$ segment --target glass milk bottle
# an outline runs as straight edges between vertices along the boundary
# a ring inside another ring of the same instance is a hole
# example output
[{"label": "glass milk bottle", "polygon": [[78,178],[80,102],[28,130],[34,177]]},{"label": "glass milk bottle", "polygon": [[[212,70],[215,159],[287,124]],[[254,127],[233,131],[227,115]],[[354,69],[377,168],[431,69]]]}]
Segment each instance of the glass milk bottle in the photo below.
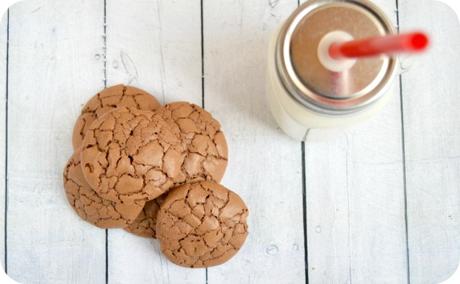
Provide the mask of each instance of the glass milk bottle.
[{"label": "glass milk bottle", "polygon": [[294,12],[272,37],[269,47],[267,93],[271,110],[278,124],[288,135],[297,140],[303,140],[308,129],[313,128],[325,128],[346,126],[367,119],[379,111],[391,97],[389,90],[397,73],[397,58],[393,56],[381,56],[361,58],[357,60],[351,59],[335,60],[326,54],[332,42],[344,42],[349,40],[391,35],[396,33],[395,27],[380,8],[366,0],[354,1],[313,0],[305,3]]}]

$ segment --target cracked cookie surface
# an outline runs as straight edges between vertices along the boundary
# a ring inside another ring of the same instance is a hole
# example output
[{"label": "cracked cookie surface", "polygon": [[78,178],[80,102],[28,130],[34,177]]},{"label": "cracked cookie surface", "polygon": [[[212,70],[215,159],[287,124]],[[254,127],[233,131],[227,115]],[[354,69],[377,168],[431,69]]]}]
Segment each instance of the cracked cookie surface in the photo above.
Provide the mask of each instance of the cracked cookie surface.
[{"label": "cracked cookie surface", "polygon": [[181,138],[187,146],[187,152],[184,157],[182,171],[186,177],[186,181],[190,182],[204,180],[210,180],[220,182],[227,166],[228,154],[228,149],[225,137],[221,129],[220,123],[208,112],[197,105],[186,102],[174,102],[163,106],[157,113],[164,119],[176,125],[180,130]]},{"label": "cracked cookie surface", "polygon": [[142,210],[144,202],[122,203],[115,203],[104,199],[98,196],[94,190],[89,186],[84,177],[81,169],[80,158],[80,153],[77,152],[71,157],[66,166],[63,174],[64,182],[64,186],[67,198],[70,204],[75,210],[80,217],[90,223],[102,228],[125,228],[129,223],[133,222]]},{"label": "cracked cookie surface", "polygon": [[160,209],[161,204],[164,202],[165,196],[163,195],[155,199],[147,202],[141,212],[134,221],[129,226],[125,228],[125,230],[136,235],[143,237],[149,237],[156,238],[156,231],[157,215]]},{"label": "cracked cookie surface", "polygon": [[91,98],[83,108],[81,113],[77,120],[73,130],[73,134],[72,141],[74,150],[78,149],[81,145],[85,134],[92,122],[106,113],[118,107],[135,107],[142,110],[154,111],[162,107],[155,97],[140,89],[134,87],[122,85],[117,85],[105,89]]},{"label": "cracked cookie surface", "polygon": [[154,199],[168,190],[177,182],[183,182],[184,177],[180,176],[178,169],[182,162],[185,149],[180,136],[178,127],[165,121],[159,116],[155,116],[153,112],[139,110],[131,107],[117,109],[104,115],[92,123],[83,141],[81,157],[83,173],[89,185],[102,197],[110,201],[119,202],[136,201],[141,200],[145,201]]},{"label": "cracked cookie surface", "polygon": [[247,218],[248,210],[242,199],[235,193],[216,183],[208,181],[196,182],[198,183],[185,184],[171,190],[162,205],[158,214],[156,231],[162,251],[172,262],[185,267],[207,267],[221,264],[234,256],[243,244],[248,234]]}]

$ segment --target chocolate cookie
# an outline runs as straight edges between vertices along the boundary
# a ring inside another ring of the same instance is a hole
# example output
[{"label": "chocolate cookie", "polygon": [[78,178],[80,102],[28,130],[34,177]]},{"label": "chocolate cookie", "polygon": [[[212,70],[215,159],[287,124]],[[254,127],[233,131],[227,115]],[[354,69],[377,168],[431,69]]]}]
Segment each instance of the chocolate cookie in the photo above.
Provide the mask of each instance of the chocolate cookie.
[{"label": "chocolate cookie", "polygon": [[164,201],[164,197],[163,195],[155,199],[147,202],[138,217],[129,226],[125,228],[125,230],[136,235],[143,237],[151,237],[156,238],[156,225],[157,215],[161,205]]},{"label": "chocolate cookie", "polygon": [[136,218],[142,210],[144,202],[122,203],[115,203],[104,199],[98,196],[94,190],[87,184],[82,172],[80,162],[80,153],[75,153],[68,162],[64,171],[64,186],[68,200],[70,204],[81,218],[101,228],[124,228]]},{"label": "chocolate cookie", "polygon": [[187,267],[207,267],[221,264],[234,256],[243,244],[248,234],[246,219],[248,215],[248,209],[242,200],[237,194],[214,182],[204,181],[198,183],[186,184],[171,190],[161,207],[157,217],[156,233],[160,243],[162,252],[173,262],[179,265]]},{"label": "chocolate cookie", "polygon": [[228,151],[226,140],[218,121],[213,118],[211,114],[199,106],[185,102],[174,102],[166,105],[156,112],[164,119],[173,123],[179,127],[182,139],[187,145],[188,150],[185,156],[182,169],[183,173],[186,177],[187,182],[203,180],[212,180],[220,183],[227,165]]},{"label": "chocolate cookie", "polygon": [[83,173],[89,185],[103,198],[116,202],[131,200],[151,200],[159,196],[173,186],[174,182],[182,182],[184,177],[178,176],[183,159],[183,153],[185,149],[180,138],[179,129],[173,124],[168,123],[159,116],[155,116],[152,112],[125,107],[117,109],[104,115],[91,124],[83,141],[81,158]]},{"label": "chocolate cookie", "polygon": [[117,85],[105,89],[91,98],[84,107],[74,127],[72,140],[74,151],[80,147],[85,134],[92,122],[101,116],[117,107],[135,107],[139,109],[152,111],[161,107],[160,103],[156,99],[156,98],[144,91],[134,87],[121,85]]}]

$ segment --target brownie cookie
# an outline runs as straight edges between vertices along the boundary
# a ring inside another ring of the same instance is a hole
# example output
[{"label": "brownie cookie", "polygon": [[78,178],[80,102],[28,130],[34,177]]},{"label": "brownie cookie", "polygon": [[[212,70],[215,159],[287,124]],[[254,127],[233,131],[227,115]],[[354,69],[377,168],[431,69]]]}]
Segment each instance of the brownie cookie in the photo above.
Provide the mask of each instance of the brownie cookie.
[{"label": "brownie cookie", "polygon": [[74,150],[79,148],[86,132],[92,122],[101,116],[117,107],[135,107],[139,109],[152,111],[161,107],[160,103],[156,99],[156,98],[144,91],[134,87],[121,85],[117,85],[105,89],[90,99],[83,108],[83,109],[74,127],[72,141]]},{"label": "brownie cookie", "polygon": [[67,198],[70,204],[81,218],[101,228],[124,228],[136,218],[142,210],[144,202],[120,203],[115,203],[104,199],[98,196],[94,190],[87,184],[82,172],[80,162],[80,153],[75,153],[68,162],[64,171],[64,186]]},{"label": "brownie cookie", "polygon": [[103,198],[116,202],[125,202],[129,200],[141,200],[145,201],[154,199],[159,196],[173,186],[175,182],[183,181],[183,177],[177,175],[183,160],[183,153],[185,149],[180,138],[179,130],[175,125],[168,123],[159,116],[155,116],[153,112],[139,110],[131,107],[124,107],[115,110],[104,115],[91,124],[83,141],[81,158],[83,173],[89,185]]},{"label": "brownie cookie", "polygon": [[156,238],[156,225],[157,215],[161,205],[164,201],[164,195],[163,195],[155,199],[147,202],[138,217],[129,226],[125,228],[125,230],[136,235],[143,237],[151,237]]},{"label": "brownie cookie", "polygon": [[156,231],[162,251],[172,262],[185,267],[207,267],[221,264],[234,256],[243,244],[248,234],[246,219],[248,215],[248,209],[240,197],[235,193],[216,183],[208,181],[204,181],[190,184],[186,184],[171,190],[161,207],[157,217],[157,224]]},{"label": "brownie cookie", "polygon": [[211,114],[199,106],[185,102],[175,102],[164,106],[156,112],[164,119],[173,123],[179,127],[182,139],[187,146],[187,152],[184,158],[182,170],[187,182],[203,180],[212,180],[220,183],[227,165],[228,151],[226,140],[224,135],[220,128],[219,122],[213,118]]}]

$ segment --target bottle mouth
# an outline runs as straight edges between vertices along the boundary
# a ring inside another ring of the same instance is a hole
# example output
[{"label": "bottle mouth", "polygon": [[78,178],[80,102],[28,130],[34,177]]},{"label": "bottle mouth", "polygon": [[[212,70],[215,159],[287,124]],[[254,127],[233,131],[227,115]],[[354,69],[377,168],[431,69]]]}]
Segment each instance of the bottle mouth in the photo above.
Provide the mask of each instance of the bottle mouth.
[{"label": "bottle mouth", "polygon": [[354,39],[352,35],[346,32],[342,31],[332,31],[323,36],[323,37],[319,43],[317,50],[317,56],[319,60],[323,67],[331,72],[341,73],[347,71],[353,67],[356,63],[356,59],[350,59],[346,58],[338,59],[332,57],[330,51],[334,43],[338,43],[350,41]]},{"label": "bottle mouth", "polygon": [[[396,74],[397,61],[395,57],[385,56],[345,62],[342,66],[333,66],[334,62],[318,51],[321,44],[327,45],[328,37],[334,37],[361,38],[373,36],[395,34],[396,31],[391,22],[380,9],[369,1],[365,0],[357,1],[353,0],[343,1],[318,0],[305,2],[294,12],[282,27],[278,38],[276,54],[278,73],[284,86],[292,97],[305,106],[327,114],[341,114],[359,111],[380,99],[386,92]],[[335,32],[340,31],[338,36]]]}]

